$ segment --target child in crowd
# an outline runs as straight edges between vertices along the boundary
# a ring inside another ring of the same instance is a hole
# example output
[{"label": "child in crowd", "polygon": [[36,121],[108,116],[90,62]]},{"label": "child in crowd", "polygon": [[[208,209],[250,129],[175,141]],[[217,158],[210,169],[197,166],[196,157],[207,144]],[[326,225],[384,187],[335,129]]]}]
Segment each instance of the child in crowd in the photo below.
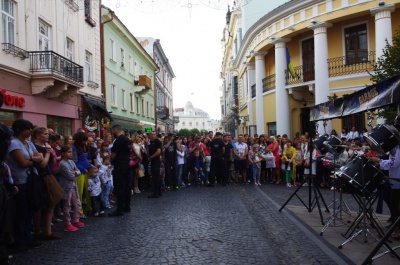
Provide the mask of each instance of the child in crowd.
[{"label": "child in crowd", "polygon": [[89,169],[89,177],[88,186],[89,186],[88,190],[90,193],[93,212],[93,216],[97,217],[100,216],[104,216],[104,205],[101,194],[101,182],[99,177],[98,170],[96,167],[92,166]]},{"label": "child in crowd", "polygon": [[[77,194],[76,181],[76,177],[81,174],[72,159],[73,155],[72,148],[69,146],[62,146],[61,151],[61,160],[59,165],[60,185],[64,188],[63,205],[63,216],[65,224],[64,231],[68,231],[73,232],[84,226],[84,223],[79,221],[80,213],[80,209],[81,203],[78,195]],[[70,213],[71,207],[71,203],[73,207],[73,211],[72,222]]]},{"label": "child in crowd", "polygon": [[207,181],[203,172],[203,166],[204,168],[203,161],[203,157],[200,156],[200,153],[197,149],[194,153],[193,164],[193,168],[194,186],[197,187],[198,185],[198,181],[200,176],[204,183],[205,185]]},{"label": "child in crowd", "polygon": [[104,203],[105,208],[109,208],[108,209],[112,208],[112,207],[109,201],[109,196],[112,188],[111,183],[112,176],[111,173],[112,167],[110,164],[110,156],[104,156],[102,164],[99,168],[99,170],[98,174],[102,184],[102,199]]},{"label": "child in crowd", "polygon": [[262,161],[261,155],[259,151],[259,146],[258,144],[254,144],[252,147],[252,151],[250,154],[251,164],[253,168],[253,174],[254,184],[257,185],[261,185],[260,181],[261,171],[261,159]]}]

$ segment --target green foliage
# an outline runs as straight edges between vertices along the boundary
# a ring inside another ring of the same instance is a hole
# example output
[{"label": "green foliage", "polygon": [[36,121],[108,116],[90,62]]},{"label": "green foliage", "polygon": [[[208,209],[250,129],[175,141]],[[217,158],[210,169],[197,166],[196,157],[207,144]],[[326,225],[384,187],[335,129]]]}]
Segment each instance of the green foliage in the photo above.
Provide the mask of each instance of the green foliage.
[{"label": "green foliage", "polygon": [[200,131],[196,128],[190,130],[190,134],[193,135],[195,134],[200,135]]},{"label": "green foliage", "polygon": [[[390,45],[386,39],[386,45],[383,51],[383,55],[377,59],[376,63],[374,67],[374,72],[370,73],[372,83],[377,83],[397,75],[400,74],[400,31],[398,28],[392,38],[393,45]],[[390,106],[380,109],[378,113],[378,117],[386,119],[386,122],[390,124],[393,123],[397,115],[397,104],[394,106]]]},{"label": "green foliage", "polygon": [[204,129],[203,128],[200,132],[201,135],[205,135],[208,134],[208,131]]},{"label": "green foliage", "polygon": [[182,129],[178,131],[178,135],[188,137],[190,136],[190,131],[187,129]]}]

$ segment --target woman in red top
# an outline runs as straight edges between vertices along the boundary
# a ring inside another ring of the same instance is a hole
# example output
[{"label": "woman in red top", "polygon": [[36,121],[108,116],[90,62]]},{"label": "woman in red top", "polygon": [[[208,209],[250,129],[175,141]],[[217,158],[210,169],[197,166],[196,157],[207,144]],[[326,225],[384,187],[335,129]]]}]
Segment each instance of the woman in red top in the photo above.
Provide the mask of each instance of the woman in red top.
[{"label": "woman in red top", "polygon": [[200,152],[204,157],[206,156],[210,156],[210,153],[208,147],[210,141],[208,137],[205,137],[203,141],[203,142],[200,143],[200,150],[201,148]]},{"label": "woman in red top", "polygon": [[273,171],[272,183],[279,184],[280,184],[281,179],[280,178],[280,161],[279,148],[279,144],[275,137],[273,136],[270,137],[271,143],[266,149],[267,152],[271,151],[273,154],[275,158],[275,167]]}]

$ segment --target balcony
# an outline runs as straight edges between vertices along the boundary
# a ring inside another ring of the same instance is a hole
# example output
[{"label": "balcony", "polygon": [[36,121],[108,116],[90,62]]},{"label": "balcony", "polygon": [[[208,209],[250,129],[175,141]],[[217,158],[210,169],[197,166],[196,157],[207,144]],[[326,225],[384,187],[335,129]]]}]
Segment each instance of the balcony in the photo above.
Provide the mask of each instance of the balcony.
[{"label": "balcony", "polygon": [[239,104],[238,99],[238,97],[234,96],[236,97],[231,98],[231,100],[229,102],[229,108],[233,111],[239,110],[238,109]]},{"label": "balcony", "polygon": [[294,76],[287,70],[285,70],[286,80],[286,85],[290,85],[299,84],[305,82],[314,81],[315,79],[315,66],[313,65],[302,65],[300,66],[294,67],[295,76]]},{"label": "balcony", "polygon": [[65,4],[67,5],[75,12],[79,11],[79,5],[73,0],[65,0]]},{"label": "balcony", "polygon": [[158,106],[156,109],[157,114],[157,118],[158,118],[162,120],[167,120],[169,117],[169,108],[164,106]]},{"label": "balcony", "polygon": [[334,77],[353,74],[361,73],[365,73],[374,69],[376,54],[374,50],[369,52],[358,52],[357,56],[344,56],[333,58],[327,60],[328,64],[329,73],[329,77]]},{"label": "balcony", "polygon": [[140,75],[138,81],[135,81],[135,89],[137,90],[136,93],[141,94],[139,95],[145,94],[152,89],[152,84],[151,80],[148,76],[144,75]]},{"label": "balcony", "polygon": [[19,57],[23,60],[29,58],[29,53],[26,51],[12,44],[8,43],[2,43],[3,49],[4,52],[8,54],[12,54],[17,57]]},{"label": "balcony", "polygon": [[37,51],[33,52],[29,52],[30,56],[30,71],[33,73],[37,73],[52,74],[60,78],[83,86],[83,67],[56,53],[52,51]]},{"label": "balcony", "polygon": [[267,92],[267,91],[275,89],[275,74],[268,76],[262,80],[263,86],[263,93]]}]

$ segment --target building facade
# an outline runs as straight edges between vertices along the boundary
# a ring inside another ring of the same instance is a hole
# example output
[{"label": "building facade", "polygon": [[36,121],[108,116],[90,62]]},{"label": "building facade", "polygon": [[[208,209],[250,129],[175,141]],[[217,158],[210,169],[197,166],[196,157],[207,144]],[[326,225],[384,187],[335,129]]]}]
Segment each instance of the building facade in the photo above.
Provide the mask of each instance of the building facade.
[{"label": "building facade", "polygon": [[102,6],[102,23],[104,27],[103,39],[104,55],[104,81],[106,105],[111,114],[112,119],[111,126],[115,124],[121,125],[126,133],[131,133],[135,131],[144,131],[155,130],[155,72],[158,68],[155,62],[129,30],[109,8]]},{"label": "building facade", "polygon": [[141,44],[150,55],[156,63],[158,65],[159,69],[155,76],[156,98],[156,129],[157,133],[162,133],[166,134],[174,132],[173,107],[173,80],[175,77],[174,73],[167,57],[160,43],[160,39],[148,38],[143,38],[137,38]]},{"label": "building facade", "polygon": [[208,113],[200,109],[194,107],[191,102],[187,102],[184,108],[175,108],[173,113],[174,117],[178,117],[179,121],[175,126],[175,131],[178,131],[182,129],[186,129],[191,130],[196,128],[200,131],[205,130],[210,132],[211,126],[211,121]]},{"label": "building facade", "polygon": [[[274,135],[287,133],[291,138],[297,133],[311,132],[317,128],[309,122],[309,107],[361,89],[371,83],[368,71],[372,71],[374,62],[381,56],[387,40],[391,43],[392,34],[400,23],[400,1],[354,0],[345,0],[341,1],[325,0],[314,1],[306,0],[302,1],[290,1],[278,7],[273,6],[268,12],[251,26],[247,25],[247,30],[237,46],[235,40],[241,26],[240,22],[246,15],[238,2],[224,30],[224,52],[222,72],[223,83],[230,83],[234,89],[237,81],[237,110],[233,107],[234,112],[223,115],[223,126],[227,126],[230,115],[236,118],[236,133],[265,134]],[[344,128],[349,129],[354,126],[360,131],[366,126],[366,113],[349,116],[319,124],[318,129],[320,133],[334,129],[339,132]],[[291,71],[288,70],[288,62],[292,63]],[[232,103],[226,109],[232,109]],[[226,32],[233,34],[227,36]]]},{"label": "building facade", "polygon": [[1,0],[2,26],[0,27],[2,46],[0,53],[0,88],[6,100],[0,115],[0,119],[10,126],[15,119],[22,118],[29,120],[36,125],[51,127],[58,133],[64,135],[71,135],[85,125],[82,96],[88,97],[97,103],[100,107],[96,114],[107,115],[101,97],[102,92],[100,86],[101,71],[100,66],[100,46],[98,18],[99,14],[99,1],[58,1],[36,0],[31,1],[23,0]]}]

